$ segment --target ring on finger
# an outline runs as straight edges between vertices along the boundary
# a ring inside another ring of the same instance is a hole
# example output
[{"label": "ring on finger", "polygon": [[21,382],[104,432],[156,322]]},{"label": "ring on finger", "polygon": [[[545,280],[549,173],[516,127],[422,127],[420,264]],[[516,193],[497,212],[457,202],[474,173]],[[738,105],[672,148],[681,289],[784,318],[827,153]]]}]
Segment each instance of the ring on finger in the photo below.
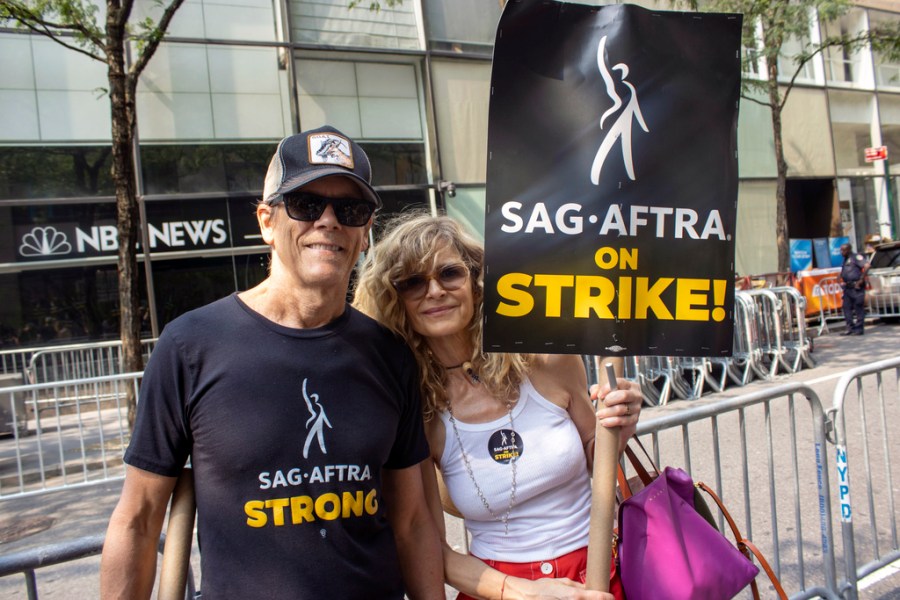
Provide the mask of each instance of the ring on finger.
[{"label": "ring on finger", "polygon": [[630,414],[630,406],[627,404],[625,404],[625,410],[624,414],[627,416],[631,415]]}]

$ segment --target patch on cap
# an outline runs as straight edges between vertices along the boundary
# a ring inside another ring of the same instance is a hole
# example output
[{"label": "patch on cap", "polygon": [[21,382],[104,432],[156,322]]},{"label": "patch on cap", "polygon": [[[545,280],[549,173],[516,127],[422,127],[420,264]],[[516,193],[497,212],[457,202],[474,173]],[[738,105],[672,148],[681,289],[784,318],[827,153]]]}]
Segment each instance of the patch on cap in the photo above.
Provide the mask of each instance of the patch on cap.
[{"label": "patch on cap", "polygon": [[354,162],[351,145],[348,139],[333,133],[312,133],[308,137],[309,164],[335,164],[353,170]]}]

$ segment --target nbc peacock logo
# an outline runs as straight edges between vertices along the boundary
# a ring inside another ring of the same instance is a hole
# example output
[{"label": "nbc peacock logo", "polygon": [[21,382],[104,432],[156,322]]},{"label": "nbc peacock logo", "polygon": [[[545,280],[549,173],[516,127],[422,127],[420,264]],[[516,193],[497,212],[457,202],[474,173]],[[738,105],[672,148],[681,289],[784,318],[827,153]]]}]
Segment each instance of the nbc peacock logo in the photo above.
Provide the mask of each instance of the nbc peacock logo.
[{"label": "nbc peacock logo", "polygon": [[72,247],[67,238],[66,234],[51,226],[43,227],[38,226],[33,228],[31,231],[22,236],[19,252],[23,257],[52,256],[65,255],[72,252]]}]

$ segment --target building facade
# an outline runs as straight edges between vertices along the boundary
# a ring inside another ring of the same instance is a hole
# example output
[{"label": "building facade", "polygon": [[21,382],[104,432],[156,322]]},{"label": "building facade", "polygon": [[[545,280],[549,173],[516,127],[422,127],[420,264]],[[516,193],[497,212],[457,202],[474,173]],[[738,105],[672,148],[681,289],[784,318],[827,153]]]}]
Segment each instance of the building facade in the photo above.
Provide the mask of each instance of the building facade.
[{"label": "building facade", "polygon": [[[329,122],[360,142],[372,160],[376,186],[385,201],[384,214],[415,205],[448,212],[480,236],[483,229],[487,124],[492,44],[501,9],[499,0],[410,0],[372,12],[366,2],[350,10],[348,0],[186,0],[138,85],[138,187],[144,218],[141,261],[145,337],[154,336],[171,318],[214,299],[256,285],[266,274],[268,252],[258,233],[254,205],[260,194],[268,160],[281,137]],[[9,29],[0,31],[0,301],[0,348],[118,338],[115,207],[110,173],[110,133],[105,66],[40,36]],[[900,157],[900,64],[888,64],[866,49],[852,56],[834,54],[816,57],[798,79],[783,114],[789,171],[789,235],[800,238],[849,235],[859,247],[868,234],[890,235],[898,207],[891,201],[900,171],[888,163]],[[775,272],[775,169],[770,112],[751,101],[741,102],[739,136],[740,177],[736,270],[740,275]],[[839,22],[812,28],[810,40],[822,39],[834,28],[851,32],[900,16],[895,2],[869,2],[854,9]],[[888,161],[865,163],[864,149],[883,146],[888,148]],[[141,0],[137,10],[154,17],[155,3]]]}]

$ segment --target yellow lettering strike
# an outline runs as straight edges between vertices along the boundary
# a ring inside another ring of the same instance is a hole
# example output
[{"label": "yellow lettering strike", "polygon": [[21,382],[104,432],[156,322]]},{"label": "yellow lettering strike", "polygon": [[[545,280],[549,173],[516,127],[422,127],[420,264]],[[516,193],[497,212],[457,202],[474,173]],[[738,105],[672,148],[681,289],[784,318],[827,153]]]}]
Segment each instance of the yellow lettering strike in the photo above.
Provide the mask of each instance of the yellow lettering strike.
[{"label": "yellow lettering strike", "polygon": [[708,306],[710,281],[706,279],[679,278],[676,285],[676,319],[680,321],[709,321],[709,310],[705,308],[695,308],[695,306]]},{"label": "yellow lettering strike", "polygon": [[497,285],[498,292],[501,297],[513,303],[511,304],[501,302],[497,309],[497,313],[502,316],[513,317],[521,317],[530,313],[534,306],[534,301],[531,295],[527,291],[519,289],[513,286],[519,286],[526,287],[530,286],[532,280],[531,276],[521,273],[510,273],[501,277]]}]

